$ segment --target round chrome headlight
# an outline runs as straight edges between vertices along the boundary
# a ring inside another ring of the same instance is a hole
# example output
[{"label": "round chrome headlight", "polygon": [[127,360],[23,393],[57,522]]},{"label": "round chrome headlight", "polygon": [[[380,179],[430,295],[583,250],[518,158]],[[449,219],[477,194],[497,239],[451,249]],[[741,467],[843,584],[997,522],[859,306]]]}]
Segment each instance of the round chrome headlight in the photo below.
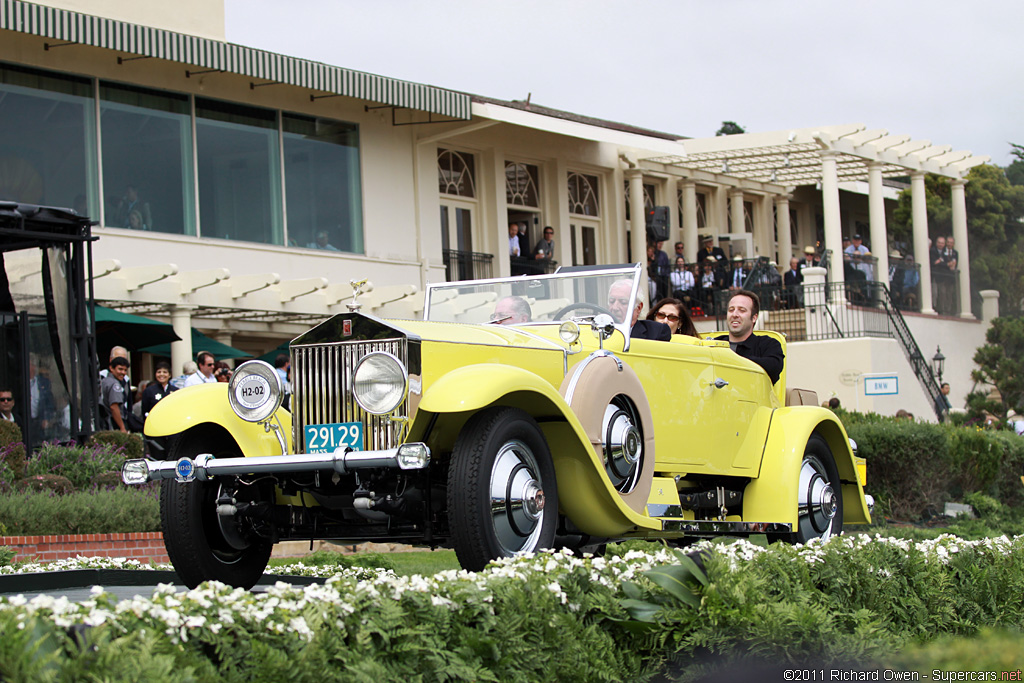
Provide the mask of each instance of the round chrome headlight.
[{"label": "round chrome headlight", "polygon": [[353,395],[360,407],[370,414],[381,415],[390,413],[399,407],[406,397],[408,385],[408,373],[401,361],[390,353],[380,351],[370,353],[363,357],[356,366],[353,377]]},{"label": "round chrome headlight", "polygon": [[258,360],[250,360],[240,365],[233,374],[228,387],[229,402],[233,410],[241,419],[252,422],[260,422],[270,418],[282,404],[284,393],[283,384],[276,370],[268,363]]}]

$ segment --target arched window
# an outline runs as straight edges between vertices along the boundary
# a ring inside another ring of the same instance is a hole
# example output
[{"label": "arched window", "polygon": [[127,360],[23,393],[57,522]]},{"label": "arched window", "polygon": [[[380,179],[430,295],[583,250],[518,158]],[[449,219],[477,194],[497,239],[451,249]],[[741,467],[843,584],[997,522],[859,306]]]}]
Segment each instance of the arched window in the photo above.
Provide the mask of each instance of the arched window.
[{"label": "arched window", "polygon": [[475,167],[473,155],[451,150],[438,148],[438,171],[439,193],[471,198],[475,197]]},{"label": "arched window", "polygon": [[538,166],[529,164],[509,161],[505,165],[507,202],[511,205],[533,208],[539,208],[538,175]]},{"label": "arched window", "polygon": [[599,216],[599,206],[598,177],[570,171],[568,175],[568,196],[570,213],[588,216]]}]

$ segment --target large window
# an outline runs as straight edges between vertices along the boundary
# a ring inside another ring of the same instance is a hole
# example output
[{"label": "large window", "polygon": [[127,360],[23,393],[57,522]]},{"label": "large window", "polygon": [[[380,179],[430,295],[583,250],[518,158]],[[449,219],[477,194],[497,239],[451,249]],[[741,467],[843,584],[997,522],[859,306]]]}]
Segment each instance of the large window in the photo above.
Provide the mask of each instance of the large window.
[{"label": "large window", "polygon": [[100,87],[104,201],[106,226],[191,235],[195,234],[194,193],[190,108],[188,96],[102,83]]},{"label": "large window", "polygon": [[360,253],[364,252],[358,127],[354,124],[103,81],[96,90],[95,80],[0,63],[0,199],[69,207],[110,227]]},{"label": "large window", "polygon": [[195,98],[201,236],[283,245],[283,231],[279,150],[276,112],[225,102]]},{"label": "large window", "polygon": [[0,199],[73,208],[83,214],[98,217],[98,186],[96,170],[94,102],[90,80],[0,64]]},{"label": "large window", "polygon": [[289,244],[319,249],[363,252],[363,244],[358,135],[358,128],[353,124],[284,113],[282,122],[285,167],[287,222]]}]

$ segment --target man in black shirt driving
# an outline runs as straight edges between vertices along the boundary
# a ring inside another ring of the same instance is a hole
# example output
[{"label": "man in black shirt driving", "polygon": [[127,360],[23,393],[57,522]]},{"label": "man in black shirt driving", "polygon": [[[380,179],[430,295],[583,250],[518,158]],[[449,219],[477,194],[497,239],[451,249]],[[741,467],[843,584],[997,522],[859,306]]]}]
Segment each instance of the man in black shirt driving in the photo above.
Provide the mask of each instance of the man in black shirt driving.
[{"label": "man in black shirt driving", "polygon": [[[770,336],[754,335],[753,329],[759,314],[759,298],[755,292],[740,289],[730,298],[727,310],[728,340],[733,351],[762,367],[767,373],[773,384],[778,381],[784,366],[784,353],[779,342]],[[723,334],[717,339],[726,339]]]}]

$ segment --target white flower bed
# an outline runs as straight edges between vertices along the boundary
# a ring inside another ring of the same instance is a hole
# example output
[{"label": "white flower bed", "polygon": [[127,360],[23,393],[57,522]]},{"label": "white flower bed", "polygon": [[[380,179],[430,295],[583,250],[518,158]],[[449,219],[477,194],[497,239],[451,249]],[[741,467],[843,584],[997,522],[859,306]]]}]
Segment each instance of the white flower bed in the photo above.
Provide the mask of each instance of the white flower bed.
[{"label": "white flower bed", "polygon": [[[178,592],[171,584],[160,584],[151,597],[138,597],[118,602],[100,587],[93,587],[91,599],[75,604],[64,597],[40,596],[30,600],[20,596],[0,600],[0,610],[15,611],[20,628],[31,616],[43,617],[62,627],[108,623],[127,632],[130,624],[159,629],[176,642],[183,642],[204,629],[214,634],[237,625],[263,632],[290,634],[311,641],[314,628],[332,614],[352,614],[363,609],[373,609],[384,600],[400,601],[407,593],[422,594],[433,605],[456,611],[467,605],[487,609],[492,600],[491,586],[498,583],[538,581],[554,600],[572,610],[580,608],[570,602],[561,582],[583,570],[586,579],[618,591],[624,580],[636,580],[642,572],[661,565],[678,563],[678,556],[668,549],[651,553],[634,551],[612,558],[578,558],[566,552],[542,553],[497,561],[480,573],[449,569],[432,576],[398,577],[392,571],[331,567],[309,567],[299,564],[271,569],[306,576],[330,576],[324,584],[301,587],[279,582],[259,595],[211,581],[194,590]],[[826,552],[856,552],[873,544],[885,544],[909,551],[912,547],[930,561],[947,563],[951,556],[971,546],[987,554],[1002,555],[1021,549],[1024,537],[967,541],[947,534],[932,541],[916,542],[879,536],[849,535],[796,548],[796,556],[808,563],[820,562]],[[690,549],[716,552],[729,558],[734,569],[767,549],[742,540],[731,543],[701,541]],[[136,561],[105,558],[79,558],[40,566],[46,569],[101,568],[164,569],[169,565],[145,565]],[[333,627],[344,630],[344,624],[335,616]]]}]

